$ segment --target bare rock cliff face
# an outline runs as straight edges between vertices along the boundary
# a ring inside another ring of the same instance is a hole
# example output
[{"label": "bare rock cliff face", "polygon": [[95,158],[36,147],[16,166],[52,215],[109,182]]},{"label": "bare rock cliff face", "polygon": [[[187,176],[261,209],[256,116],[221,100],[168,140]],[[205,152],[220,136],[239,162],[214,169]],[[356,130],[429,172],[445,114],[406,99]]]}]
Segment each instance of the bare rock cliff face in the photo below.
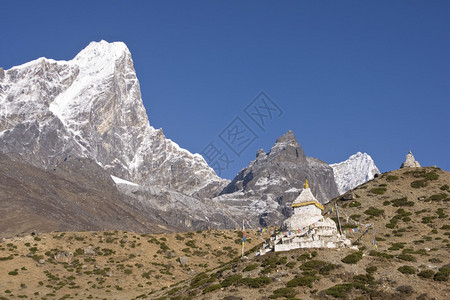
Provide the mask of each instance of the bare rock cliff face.
[{"label": "bare rock cliff face", "polygon": [[226,185],[227,181],[219,178],[200,155],[191,153],[165,137],[161,129],[151,128],[141,97],[139,83],[136,76],[131,55],[126,45],[120,42],[112,43],[102,42],[93,42],[70,61],[59,61],[43,58],[1,72],[0,81],[0,151],[43,168],[51,168],[71,155],[90,158],[112,174],[144,185],[163,185],[181,193],[189,195],[204,191],[211,192]]},{"label": "bare rock cliff face", "polygon": [[261,225],[278,224],[293,213],[290,205],[301,190],[307,178],[313,193],[320,202],[324,203],[339,195],[334,178],[333,170],[327,163],[315,158],[307,157],[297,141],[293,132],[289,131],[284,135],[279,137],[269,153],[265,154],[262,150],[258,151],[256,159],[240,172],[215,200],[227,204],[235,215],[243,214],[259,220]]}]

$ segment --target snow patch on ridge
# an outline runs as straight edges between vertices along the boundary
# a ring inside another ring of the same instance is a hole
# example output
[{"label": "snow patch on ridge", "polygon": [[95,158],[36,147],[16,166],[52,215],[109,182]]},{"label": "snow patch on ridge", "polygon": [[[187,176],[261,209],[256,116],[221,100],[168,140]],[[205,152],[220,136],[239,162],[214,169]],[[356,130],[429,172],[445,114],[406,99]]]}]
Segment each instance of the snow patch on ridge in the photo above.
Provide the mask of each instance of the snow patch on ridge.
[{"label": "snow patch on ridge", "polygon": [[291,189],[285,191],[285,193],[298,193],[302,190],[297,188],[291,187],[293,188],[289,188]]},{"label": "snow patch on ridge", "polygon": [[116,184],[125,184],[135,186],[139,186],[138,184],[122,179],[118,177],[116,177],[112,175],[110,175],[113,180]]}]

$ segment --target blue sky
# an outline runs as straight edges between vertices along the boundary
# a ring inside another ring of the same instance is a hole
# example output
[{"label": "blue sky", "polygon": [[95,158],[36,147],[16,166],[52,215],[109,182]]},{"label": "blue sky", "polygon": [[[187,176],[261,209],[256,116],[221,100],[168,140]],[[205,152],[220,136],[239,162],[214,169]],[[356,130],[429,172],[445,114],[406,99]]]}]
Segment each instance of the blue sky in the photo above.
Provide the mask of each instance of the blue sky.
[{"label": "blue sky", "polygon": [[[166,136],[192,152],[201,152],[211,142],[233,161],[221,174],[230,179],[253,158],[259,148],[269,151],[277,137],[292,129],[307,155],[319,158],[329,163],[339,162],[358,151],[370,153],[381,172],[398,169],[410,148],[421,165],[436,165],[449,172],[450,53],[450,1],[112,1],[2,1],[2,25],[0,29],[0,67],[6,69],[40,57],[69,60],[92,41],[124,41],[132,54],[146,109],[152,126],[163,129]],[[224,144],[218,135],[237,117],[253,131],[255,138],[238,156]],[[244,108],[263,90],[281,110],[282,114],[267,120],[262,130],[245,114]]]}]

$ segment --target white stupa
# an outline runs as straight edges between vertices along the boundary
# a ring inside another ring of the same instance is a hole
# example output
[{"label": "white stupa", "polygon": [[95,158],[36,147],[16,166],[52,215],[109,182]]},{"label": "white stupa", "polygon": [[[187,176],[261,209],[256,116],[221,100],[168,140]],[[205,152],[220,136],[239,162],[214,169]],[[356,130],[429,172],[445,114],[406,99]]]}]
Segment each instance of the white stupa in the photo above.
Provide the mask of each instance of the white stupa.
[{"label": "white stupa", "polygon": [[317,200],[312,193],[306,180],[303,190],[291,205],[294,210],[293,215],[284,221],[280,229],[281,234],[277,234],[271,238],[269,243],[261,253],[272,251],[285,251],[300,248],[329,248],[350,247],[351,243],[345,236],[338,233],[336,224],[332,219],[322,216],[322,212],[324,208]]}]

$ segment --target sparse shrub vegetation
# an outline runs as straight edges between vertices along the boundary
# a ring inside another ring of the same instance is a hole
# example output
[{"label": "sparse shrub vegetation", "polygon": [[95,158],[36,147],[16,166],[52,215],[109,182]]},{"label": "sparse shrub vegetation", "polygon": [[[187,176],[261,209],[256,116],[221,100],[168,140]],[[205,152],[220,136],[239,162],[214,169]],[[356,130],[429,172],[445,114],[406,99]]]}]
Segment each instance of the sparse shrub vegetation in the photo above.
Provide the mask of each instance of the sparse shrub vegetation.
[{"label": "sparse shrub vegetation", "polygon": [[186,242],[185,245],[191,248],[198,248],[196,245],[194,240],[190,240]]},{"label": "sparse shrub vegetation", "polygon": [[424,180],[418,180],[411,182],[410,186],[414,188],[420,188],[425,187],[429,184]]},{"label": "sparse shrub vegetation", "polygon": [[203,290],[203,294],[204,294],[220,289],[222,286],[219,284],[213,284],[215,285],[211,285],[207,287]]},{"label": "sparse shrub vegetation", "polygon": [[393,251],[399,250],[404,248],[405,243],[393,243],[390,248],[387,249]]},{"label": "sparse shrub vegetation", "polygon": [[276,299],[281,297],[288,298],[294,298],[297,293],[297,291],[296,290],[292,288],[287,287],[285,288],[280,288],[273,291],[273,295],[269,296],[270,299]]},{"label": "sparse shrub vegetation", "polygon": [[423,176],[425,179],[426,180],[436,180],[440,177],[439,176],[435,171],[431,171],[429,172],[424,174]]},{"label": "sparse shrub vegetation", "polygon": [[150,277],[151,271],[147,271],[149,272],[145,272],[141,274],[141,277],[148,279],[150,279]]},{"label": "sparse shrub vegetation", "polygon": [[410,266],[405,265],[400,267],[397,270],[403,274],[414,274],[416,273],[416,269],[415,268]]},{"label": "sparse shrub vegetation", "polygon": [[436,217],[427,216],[422,218],[422,223],[427,224],[431,223],[432,222],[432,218],[433,219]]},{"label": "sparse shrub vegetation", "polygon": [[436,212],[438,214],[438,218],[447,218],[448,216],[449,215],[445,214],[443,209],[442,208],[438,208]]},{"label": "sparse shrub vegetation", "polygon": [[399,179],[399,177],[394,175],[389,175],[386,177],[387,181],[395,181]]},{"label": "sparse shrub vegetation", "polygon": [[163,241],[160,245],[160,249],[163,251],[166,251],[170,249]]},{"label": "sparse shrub vegetation", "polygon": [[356,214],[354,214],[350,216],[350,218],[356,221],[360,221],[359,220],[361,216],[362,215]]},{"label": "sparse shrub vegetation", "polygon": [[361,203],[357,201],[353,201],[349,204],[350,205],[348,206],[352,208],[361,206]]},{"label": "sparse shrub vegetation", "polygon": [[220,283],[223,288],[228,287],[234,284],[242,279],[242,275],[234,275],[226,278]]},{"label": "sparse shrub vegetation", "polygon": [[376,187],[378,188],[374,188],[370,189],[370,192],[374,194],[381,195],[383,194],[388,190],[384,187]]},{"label": "sparse shrub vegetation", "polygon": [[297,259],[297,261],[301,261],[311,259],[312,257],[311,253],[304,253],[300,255]]},{"label": "sparse shrub vegetation", "polygon": [[253,264],[246,266],[243,270],[243,272],[251,271],[259,267],[259,265],[257,264]]},{"label": "sparse shrub vegetation", "polygon": [[306,271],[315,271],[319,272],[319,274],[325,275],[329,274],[330,271],[336,268],[336,265],[324,261],[318,260],[312,260],[302,264],[300,267],[301,270]]},{"label": "sparse shrub vegetation", "polygon": [[199,274],[193,278],[190,285],[191,289],[194,288],[196,288],[204,284],[214,282],[216,278],[214,277],[209,277],[208,274],[204,273],[201,273]]},{"label": "sparse shrub vegetation", "polygon": [[407,294],[408,295],[414,293],[414,289],[409,285],[400,285],[402,286],[398,286],[396,290],[397,291],[403,294]]},{"label": "sparse shrub vegetation", "polygon": [[414,202],[412,201],[408,201],[407,197],[402,197],[404,198],[395,199],[391,201],[391,202],[394,207],[409,206],[414,206]]},{"label": "sparse shrub vegetation", "polygon": [[423,278],[431,278],[433,277],[435,273],[431,270],[427,269],[428,270],[424,270],[418,273],[418,277],[419,276]]},{"label": "sparse shrub vegetation", "polygon": [[353,285],[349,283],[345,283],[343,284],[339,284],[325,290],[325,293],[336,298],[344,298],[348,292],[349,292],[353,289]]},{"label": "sparse shrub vegetation", "polygon": [[434,275],[434,280],[437,281],[448,281],[448,280],[450,276],[450,268],[448,267],[441,267],[438,272]]},{"label": "sparse shrub vegetation", "polygon": [[363,255],[362,251],[358,251],[348,255],[341,260],[343,262],[347,264],[355,264],[361,260]]},{"label": "sparse shrub vegetation", "polygon": [[374,207],[371,207],[365,211],[363,212],[367,215],[372,216],[379,216],[384,213],[384,210],[378,209]]},{"label": "sparse shrub vegetation", "polygon": [[434,201],[439,201],[444,199],[447,198],[447,194],[445,193],[438,193],[440,194],[435,194],[430,196],[429,199],[429,200]]},{"label": "sparse shrub vegetation", "polygon": [[397,258],[405,261],[410,261],[415,262],[416,260],[416,258],[411,255],[402,253],[402,254],[397,255]]},{"label": "sparse shrub vegetation", "polygon": [[393,258],[395,256],[382,252],[380,252],[373,250],[371,251],[370,251],[369,255],[371,256],[380,257],[384,258],[389,259]]},{"label": "sparse shrub vegetation", "polygon": [[286,285],[288,287],[307,286],[311,288],[312,288],[312,284],[315,283],[313,282],[319,279],[319,277],[312,275],[307,275],[305,276],[300,276],[293,279],[287,282]]},{"label": "sparse shrub vegetation", "polygon": [[264,286],[268,284],[272,281],[271,278],[263,276],[262,277],[252,278],[243,278],[240,282],[243,284],[248,286],[252,288],[259,288]]},{"label": "sparse shrub vegetation", "polygon": [[396,224],[397,226],[398,220],[394,218],[392,218],[389,223],[385,225],[386,227],[391,229],[395,228]]},{"label": "sparse shrub vegetation", "polygon": [[295,261],[290,261],[292,262],[288,262],[286,265],[286,267],[291,268],[289,269],[293,269],[295,267],[296,263]]}]

